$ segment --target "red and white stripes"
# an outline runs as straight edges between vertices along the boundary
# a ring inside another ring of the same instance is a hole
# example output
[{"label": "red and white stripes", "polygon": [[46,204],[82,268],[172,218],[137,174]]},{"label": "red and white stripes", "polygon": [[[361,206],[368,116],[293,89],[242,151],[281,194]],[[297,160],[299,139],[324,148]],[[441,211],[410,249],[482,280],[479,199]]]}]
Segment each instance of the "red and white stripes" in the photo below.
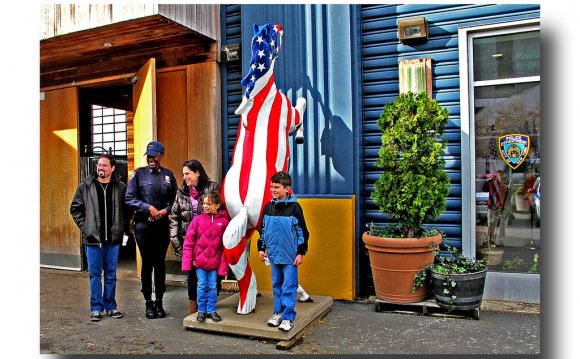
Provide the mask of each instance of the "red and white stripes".
[{"label": "red and white stripes", "polygon": [[301,125],[306,102],[304,98],[298,99],[296,108],[292,106],[287,96],[278,91],[274,81],[273,71],[275,59],[267,74],[257,80],[249,98],[244,97],[236,112],[240,117],[240,123],[232,160],[232,166],[226,174],[222,188],[226,206],[232,218],[225,232],[223,241],[228,262],[238,281],[240,292],[239,314],[247,314],[255,308],[255,297],[257,293],[255,277],[248,263],[249,241],[254,230],[260,228],[263,210],[270,198],[269,187],[270,176],[279,171],[287,171],[289,155],[289,133],[295,131],[296,127]]}]

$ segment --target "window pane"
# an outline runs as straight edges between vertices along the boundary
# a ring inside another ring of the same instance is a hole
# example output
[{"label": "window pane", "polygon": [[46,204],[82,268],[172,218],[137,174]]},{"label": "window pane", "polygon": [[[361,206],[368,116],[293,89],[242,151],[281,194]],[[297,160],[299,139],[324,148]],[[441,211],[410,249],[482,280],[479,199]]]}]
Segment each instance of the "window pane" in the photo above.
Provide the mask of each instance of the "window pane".
[{"label": "window pane", "polygon": [[473,41],[474,65],[474,81],[491,80],[535,76],[540,76],[540,36],[539,31],[528,32],[486,37],[475,38]]},{"label": "window pane", "polygon": [[115,135],[115,140],[118,141],[126,141],[126,133],[124,132],[116,132]]},{"label": "window pane", "polygon": [[[540,253],[540,205],[538,189],[540,178],[540,141],[541,137],[540,110],[540,82],[531,83],[478,87],[474,88],[475,139],[476,205],[476,244],[478,248],[478,257],[486,256],[485,251],[491,249],[498,262],[489,264],[490,270],[512,272],[538,272],[537,259]],[[498,138],[509,134],[521,134],[530,136],[528,156],[516,169],[512,169],[502,158],[498,143]],[[499,175],[499,181],[493,181],[494,174]]]},{"label": "window pane", "polygon": [[105,133],[110,133],[114,132],[114,125],[112,124],[108,125],[104,125],[102,126],[104,134]]},{"label": "window pane", "polygon": [[114,148],[114,142],[104,142],[102,146],[107,149],[108,152],[109,150],[109,148]]},{"label": "window pane", "polygon": [[[104,147],[107,151],[112,148],[112,153],[119,155],[127,155],[127,121],[126,111],[118,109],[104,107],[96,105],[92,105],[93,112],[92,125],[93,136],[92,143],[92,147]],[[103,153],[103,149],[95,149],[93,153]]]}]

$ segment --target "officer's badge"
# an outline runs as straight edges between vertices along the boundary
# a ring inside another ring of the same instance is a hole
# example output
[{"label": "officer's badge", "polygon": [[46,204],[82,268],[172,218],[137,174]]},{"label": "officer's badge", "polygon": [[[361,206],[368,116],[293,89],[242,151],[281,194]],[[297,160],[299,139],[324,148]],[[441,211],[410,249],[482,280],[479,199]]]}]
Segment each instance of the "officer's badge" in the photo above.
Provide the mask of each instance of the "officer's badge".
[{"label": "officer's badge", "polygon": [[165,175],[164,179],[165,181],[165,183],[169,184],[171,183],[170,178],[168,175]]},{"label": "officer's badge", "polygon": [[530,143],[530,138],[528,135],[518,134],[508,134],[510,135],[505,135],[498,138],[498,145],[501,155],[504,160],[512,169],[516,169],[525,159],[529,153]]}]

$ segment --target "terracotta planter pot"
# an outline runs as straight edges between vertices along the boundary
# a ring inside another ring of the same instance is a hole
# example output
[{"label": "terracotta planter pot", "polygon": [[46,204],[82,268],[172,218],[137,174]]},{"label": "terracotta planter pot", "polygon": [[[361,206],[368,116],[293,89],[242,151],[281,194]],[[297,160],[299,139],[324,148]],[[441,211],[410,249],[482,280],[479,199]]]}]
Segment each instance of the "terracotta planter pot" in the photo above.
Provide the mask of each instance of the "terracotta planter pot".
[{"label": "terracotta planter pot", "polygon": [[426,286],[414,293],[412,292],[413,284],[413,276],[420,270],[434,262],[435,252],[442,240],[441,233],[435,236],[419,238],[389,238],[372,236],[366,231],[362,239],[368,249],[376,295],[378,299],[392,303],[411,303],[425,300],[428,294]]}]

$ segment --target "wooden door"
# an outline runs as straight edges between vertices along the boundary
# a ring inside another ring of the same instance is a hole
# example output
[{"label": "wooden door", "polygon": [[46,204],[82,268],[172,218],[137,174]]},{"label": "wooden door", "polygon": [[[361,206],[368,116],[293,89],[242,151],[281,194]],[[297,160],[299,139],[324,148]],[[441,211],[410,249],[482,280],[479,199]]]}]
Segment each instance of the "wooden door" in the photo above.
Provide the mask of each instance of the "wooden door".
[{"label": "wooden door", "polygon": [[[132,132],[133,143],[129,142],[128,147],[128,166],[129,178],[132,178],[133,171],[137,168],[147,165],[145,156],[142,155],[146,152],[146,147],[149,142],[157,139],[156,93],[156,81],[155,58],[151,58],[141,68],[136,74],[133,83],[133,106],[134,114],[133,121]],[[142,260],[137,246],[137,274],[140,278],[140,273]]]},{"label": "wooden door", "polygon": [[143,155],[149,142],[157,139],[156,88],[155,58],[151,58],[141,68],[136,74],[133,89],[133,106],[134,110],[133,127],[133,147],[129,142],[129,152],[128,156],[129,166],[129,176],[130,178],[134,169],[146,165],[146,159]]},{"label": "wooden door", "polygon": [[82,265],[80,233],[73,221],[69,211],[70,205],[79,182],[79,166],[77,126],[78,120],[78,93],[76,87],[42,92],[40,104],[40,172],[39,176],[40,188],[40,264],[44,266],[80,270]]}]

